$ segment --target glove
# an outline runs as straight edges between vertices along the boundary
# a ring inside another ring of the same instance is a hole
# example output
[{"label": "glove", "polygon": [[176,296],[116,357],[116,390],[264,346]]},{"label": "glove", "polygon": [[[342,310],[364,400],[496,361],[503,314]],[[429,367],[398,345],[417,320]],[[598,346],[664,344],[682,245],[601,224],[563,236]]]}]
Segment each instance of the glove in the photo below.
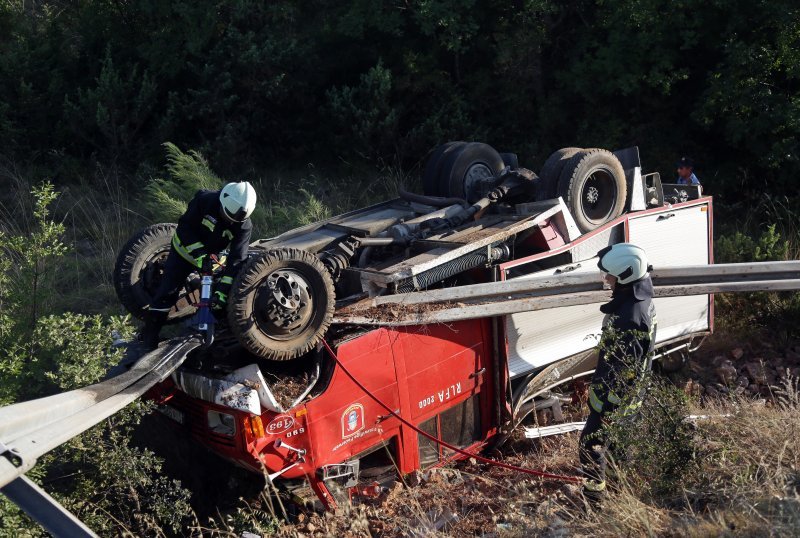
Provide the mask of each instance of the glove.
[{"label": "glove", "polygon": [[203,257],[196,259],[201,259],[201,263],[200,270],[201,274],[211,274],[213,271],[213,267],[214,263],[210,256],[206,255],[201,256]]},{"label": "glove", "polygon": [[211,298],[210,302],[210,306],[212,310],[217,311],[224,309],[227,303],[227,296],[223,293],[219,291],[215,291]]}]

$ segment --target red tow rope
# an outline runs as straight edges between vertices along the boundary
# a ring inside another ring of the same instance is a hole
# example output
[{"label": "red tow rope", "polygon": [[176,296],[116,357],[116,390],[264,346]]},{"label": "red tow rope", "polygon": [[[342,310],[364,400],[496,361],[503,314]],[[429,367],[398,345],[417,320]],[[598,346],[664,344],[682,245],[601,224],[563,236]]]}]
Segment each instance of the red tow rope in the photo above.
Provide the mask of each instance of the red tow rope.
[{"label": "red tow rope", "polygon": [[489,459],[479,455],[465,451],[433,436],[423,431],[405,419],[385,404],[368,390],[363,384],[358,381],[342,363],[327,341],[323,339],[322,343],[335,361],[346,375],[365,393],[374,401],[402,423],[426,438],[448,449],[465,456],[470,457],[487,464],[543,478],[572,483],[582,483],[583,479],[577,476],[559,475],[521,467]]}]

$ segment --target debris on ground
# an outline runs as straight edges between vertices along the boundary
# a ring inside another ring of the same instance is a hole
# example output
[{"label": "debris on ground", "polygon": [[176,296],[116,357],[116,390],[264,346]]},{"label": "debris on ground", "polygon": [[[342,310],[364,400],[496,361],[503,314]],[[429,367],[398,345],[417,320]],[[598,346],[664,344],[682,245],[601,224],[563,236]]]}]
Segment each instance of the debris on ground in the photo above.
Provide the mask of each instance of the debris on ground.
[{"label": "debris on ground", "polygon": [[782,351],[776,351],[773,345],[757,351],[738,346],[730,348],[722,353],[710,354],[702,349],[689,361],[687,367],[678,376],[682,376],[680,384],[687,395],[706,400],[711,400],[730,395],[753,398],[773,398],[787,380],[800,378],[800,342],[787,345]]}]

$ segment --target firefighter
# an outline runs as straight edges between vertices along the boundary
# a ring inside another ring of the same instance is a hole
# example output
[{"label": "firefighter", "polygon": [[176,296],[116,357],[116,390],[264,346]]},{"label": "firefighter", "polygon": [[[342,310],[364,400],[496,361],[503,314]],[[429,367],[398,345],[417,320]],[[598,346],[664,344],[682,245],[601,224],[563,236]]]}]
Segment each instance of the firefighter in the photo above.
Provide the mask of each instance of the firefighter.
[{"label": "firefighter", "polygon": [[653,301],[653,286],[649,274],[652,269],[648,264],[644,249],[629,243],[619,243],[598,251],[598,265],[612,289],[612,300],[599,308],[606,316],[603,323],[603,333],[600,341],[598,362],[589,390],[590,413],[580,438],[580,460],[584,477],[583,493],[593,503],[603,498],[606,487],[606,462],[607,440],[603,429],[614,412],[616,417],[632,415],[641,404],[642,393],[638,393],[634,388],[652,366],[652,351],[655,343],[656,317]]},{"label": "firefighter", "polygon": [[691,158],[684,156],[679,159],[676,163],[676,167],[678,176],[675,183],[685,185],[700,185],[699,180],[694,173],[694,163]]},{"label": "firefighter", "polygon": [[246,259],[252,231],[252,224],[249,218],[256,206],[256,192],[249,182],[227,183],[220,191],[200,190],[189,203],[186,212],[180,217],[177,228],[172,240],[172,247],[165,263],[162,280],[147,309],[144,327],[139,337],[147,348],[154,349],[158,345],[160,331],[188,275],[195,271],[210,272],[212,265],[211,255],[228,249],[224,272],[216,285],[211,301],[212,309],[219,311],[225,307],[233,279],[242,263]]}]

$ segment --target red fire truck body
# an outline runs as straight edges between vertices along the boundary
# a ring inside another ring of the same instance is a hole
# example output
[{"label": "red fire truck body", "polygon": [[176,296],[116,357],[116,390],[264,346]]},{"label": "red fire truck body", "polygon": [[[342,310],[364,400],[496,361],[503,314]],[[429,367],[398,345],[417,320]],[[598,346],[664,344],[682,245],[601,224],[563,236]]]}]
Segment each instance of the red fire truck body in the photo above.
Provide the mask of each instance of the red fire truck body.
[{"label": "red fire truck body", "polygon": [[[596,304],[540,311],[532,318],[526,314],[401,327],[364,328],[338,334],[332,343],[341,366],[322,348],[317,352],[324,367],[305,398],[282,412],[262,408],[260,413],[247,412],[228,402],[188,394],[169,378],[150,395],[163,404],[163,413],[187,429],[194,438],[217,454],[256,473],[264,473],[273,481],[306,479],[326,507],[336,506],[329,485],[350,487],[372,475],[365,471],[372,463],[390,464],[395,475],[409,473],[458,457],[402,423],[376,400],[432,436],[472,452],[480,449],[525,408],[537,405],[527,386],[551,365],[591,352],[594,343],[586,337],[600,332],[601,315]],[[544,274],[596,270],[594,254],[601,246],[634,238],[653,253],[654,265],[711,264],[711,201],[708,197],[627,214],[572,241],[561,227],[546,225],[535,229],[538,252],[488,268],[474,269],[474,278],[487,282]],[[711,332],[713,325],[713,295],[702,295],[689,301],[672,297],[655,300],[659,315],[664,321],[657,344],[660,349],[688,347],[693,337]],[[563,327],[565,337],[539,352],[525,345],[526,332],[548,323]],[[590,359],[575,370],[563,369],[562,379],[590,374],[594,364]],[[342,365],[371,393],[365,393],[345,372]],[[686,224],[696,227],[696,234],[686,229]]]},{"label": "red fire truck body", "polygon": [[[179,390],[169,381],[159,388],[162,401],[169,407],[168,416],[189,427],[193,437],[223,457],[255,472],[279,473],[282,479],[307,478],[326,504],[331,502],[320,489],[323,479],[340,471],[339,465],[388,446],[399,473],[406,474],[446,459],[440,448],[403,424],[354,383],[339,366],[335,365],[326,389],[319,395],[283,413],[267,411],[258,416],[191,397]],[[487,377],[491,371],[492,329],[490,319],[464,321],[443,325],[375,329],[337,346],[338,359],[377,399],[424,430],[460,447],[476,449],[498,430],[491,415],[495,399]],[[209,412],[235,417],[234,435],[216,433],[207,425]]]}]

